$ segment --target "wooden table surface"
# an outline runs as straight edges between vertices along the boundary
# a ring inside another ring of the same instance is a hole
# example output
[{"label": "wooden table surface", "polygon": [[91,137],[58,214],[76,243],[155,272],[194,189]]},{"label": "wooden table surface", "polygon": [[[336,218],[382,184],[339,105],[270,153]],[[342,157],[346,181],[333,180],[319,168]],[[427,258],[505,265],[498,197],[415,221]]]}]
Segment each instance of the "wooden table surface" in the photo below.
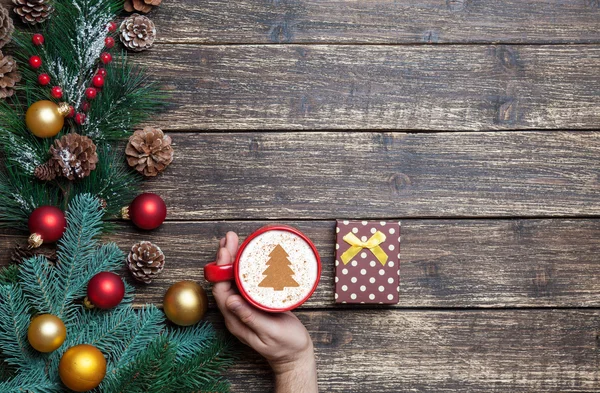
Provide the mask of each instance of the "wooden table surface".
[{"label": "wooden table surface", "polygon": [[[156,21],[159,39],[154,49],[131,57],[172,93],[170,109],[153,123],[169,132],[175,144],[175,160],[164,175],[145,184],[145,190],[161,193],[169,207],[169,222],[153,233],[137,232],[124,223],[111,238],[126,250],[139,239],[159,243],[167,257],[167,267],[156,283],[139,289],[137,303],[160,303],[165,289],[176,280],[193,279],[203,282],[202,266],[213,259],[219,237],[234,229],[242,238],[269,221],[297,226],[316,242],[325,266],[317,293],[297,312],[315,342],[321,392],[567,392],[600,391],[600,1],[596,0],[238,0],[166,0],[150,16]],[[333,269],[335,218],[402,220],[400,303],[395,306],[335,306]],[[234,392],[270,392],[272,377],[264,360],[246,350],[230,373]],[[6,251],[24,235],[6,231],[0,238],[0,246]],[[223,330],[221,318],[213,303],[208,318]]]}]

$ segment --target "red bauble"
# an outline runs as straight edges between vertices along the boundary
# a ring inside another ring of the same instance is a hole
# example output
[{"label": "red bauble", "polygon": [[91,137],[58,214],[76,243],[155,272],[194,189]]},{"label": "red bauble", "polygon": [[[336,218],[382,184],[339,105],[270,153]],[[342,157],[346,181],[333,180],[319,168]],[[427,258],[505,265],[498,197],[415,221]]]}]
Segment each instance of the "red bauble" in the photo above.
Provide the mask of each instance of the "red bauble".
[{"label": "red bauble", "polygon": [[38,76],[38,83],[43,86],[45,86],[49,84],[51,80],[50,76],[48,74],[44,73],[43,73]]},{"label": "red bauble", "polygon": [[92,82],[93,86],[97,88],[101,88],[104,84],[104,76],[98,74],[93,77]]},{"label": "red bauble", "polygon": [[110,32],[112,32],[116,31],[117,27],[117,24],[115,22],[111,21],[112,22],[109,22],[107,26],[107,30]]},{"label": "red bauble", "polygon": [[99,75],[103,77],[106,77],[107,71],[106,73],[106,69],[102,68],[99,68],[97,71],[97,75]]},{"label": "red bauble", "polygon": [[71,104],[69,107],[69,114],[65,117],[69,118],[73,118],[75,115],[75,110],[73,106]]},{"label": "red bauble", "polygon": [[86,119],[86,115],[83,113],[77,113],[75,116],[75,121],[78,125],[82,125],[84,124]]},{"label": "red bauble", "polygon": [[115,44],[115,42],[114,38],[110,37],[106,37],[105,40],[105,47],[109,49],[113,48]]},{"label": "red bauble", "polygon": [[164,221],[167,214],[167,210],[165,202],[159,195],[151,193],[143,193],[136,197],[129,206],[127,213],[132,222],[139,228],[149,230],[159,227]]},{"label": "red bauble", "polygon": [[32,68],[37,69],[41,67],[42,63],[42,61],[40,57],[36,55],[29,57],[29,64]]},{"label": "red bauble", "polygon": [[102,52],[100,55],[100,60],[101,60],[103,64],[107,64],[111,62],[112,60],[112,56],[110,53],[106,52]]},{"label": "red bauble", "polygon": [[63,95],[63,91],[61,87],[59,86],[54,86],[51,90],[51,94],[53,97],[57,99],[61,99]]},{"label": "red bauble", "polygon": [[87,286],[87,299],[96,307],[102,309],[109,309],[118,305],[124,297],[125,293],[125,286],[123,281],[119,275],[111,272],[100,272],[92,277]]},{"label": "red bauble", "polygon": [[30,216],[28,221],[28,225],[31,235],[29,239],[29,242],[32,247],[39,247],[42,243],[53,243],[59,240],[62,236],[66,228],[67,222],[64,214],[59,208],[52,206],[41,206],[33,211]]},{"label": "red bauble", "polygon": [[97,92],[96,88],[92,87],[90,87],[85,90],[85,95],[88,100],[92,100],[96,98],[97,94]]},{"label": "red bauble", "polygon": [[44,44],[44,37],[42,34],[36,33],[38,34],[34,34],[32,38],[32,43],[36,46],[40,46]]}]

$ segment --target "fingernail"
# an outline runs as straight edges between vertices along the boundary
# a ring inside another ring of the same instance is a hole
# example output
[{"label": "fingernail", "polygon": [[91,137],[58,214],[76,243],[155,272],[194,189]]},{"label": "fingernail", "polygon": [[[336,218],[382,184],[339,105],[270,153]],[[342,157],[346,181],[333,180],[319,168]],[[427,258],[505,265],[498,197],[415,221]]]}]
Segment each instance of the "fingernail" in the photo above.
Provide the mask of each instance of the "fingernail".
[{"label": "fingernail", "polygon": [[239,302],[234,302],[230,304],[229,303],[228,307],[230,311],[235,312],[243,305]]}]

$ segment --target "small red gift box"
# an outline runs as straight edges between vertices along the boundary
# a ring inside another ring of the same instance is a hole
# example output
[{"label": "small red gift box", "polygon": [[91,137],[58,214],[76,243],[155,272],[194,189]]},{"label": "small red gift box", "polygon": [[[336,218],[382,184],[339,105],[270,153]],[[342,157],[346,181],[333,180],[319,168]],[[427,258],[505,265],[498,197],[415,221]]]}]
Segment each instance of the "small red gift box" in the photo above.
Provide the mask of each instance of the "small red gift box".
[{"label": "small red gift box", "polygon": [[394,304],[398,303],[399,284],[400,234],[400,222],[337,220],[336,235],[336,258],[335,297],[336,303],[365,303]]}]

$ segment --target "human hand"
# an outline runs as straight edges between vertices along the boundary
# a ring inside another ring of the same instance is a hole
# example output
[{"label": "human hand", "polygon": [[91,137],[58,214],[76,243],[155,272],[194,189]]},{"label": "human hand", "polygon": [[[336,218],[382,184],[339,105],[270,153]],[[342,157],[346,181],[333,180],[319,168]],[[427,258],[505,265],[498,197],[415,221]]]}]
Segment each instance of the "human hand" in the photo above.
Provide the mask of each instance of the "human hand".
[{"label": "human hand", "polygon": [[[302,322],[292,312],[276,313],[270,313],[264,312],[254,307],[238,294],[232,282],[226,281],[213,284],[212,291],[218,306],[224,316],[226,326],[233,335],[267,359],[276,376],[277,393],[292,392],[317,392],[316,369],[312,340]],[[220,240],[220,247],[217,253],[217,265],[232,264],[238,250],[238,236],[233,232],[228,232],[225,238]]]}]

